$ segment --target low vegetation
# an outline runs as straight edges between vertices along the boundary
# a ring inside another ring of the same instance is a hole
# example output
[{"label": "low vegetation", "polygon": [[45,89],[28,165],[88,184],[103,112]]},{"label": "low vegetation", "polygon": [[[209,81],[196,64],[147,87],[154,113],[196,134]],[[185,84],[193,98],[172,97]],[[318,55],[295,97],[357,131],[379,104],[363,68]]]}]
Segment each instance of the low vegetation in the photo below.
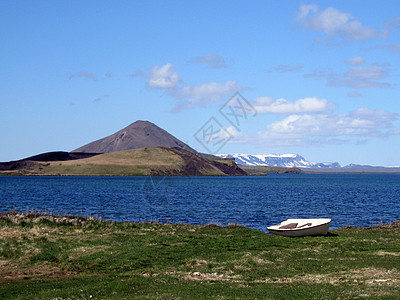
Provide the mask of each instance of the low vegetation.
[{"label": "low vegetation", "polygon": [[87,218],[9,212],[0,214],[0,299],[133,299],[188,299],[199,298],[230,299],[242,298],[255,299],[349,299],[357,298],[398,299],[400,291],[400,221],[390,225],[366,228],[343,228],[330,231],[330,235],[321,237],[289,238],[277,236],[235,225],[230,226],[145,223],[116,223]]}]

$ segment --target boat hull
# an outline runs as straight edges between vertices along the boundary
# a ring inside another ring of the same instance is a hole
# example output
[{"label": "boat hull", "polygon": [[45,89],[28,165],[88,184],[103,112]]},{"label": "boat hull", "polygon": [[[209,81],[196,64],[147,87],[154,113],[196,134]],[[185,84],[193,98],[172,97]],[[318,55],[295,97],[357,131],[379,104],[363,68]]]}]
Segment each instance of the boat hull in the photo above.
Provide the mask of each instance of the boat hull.
[{"label": "boat hull", "polygon": [[278,225],[267,227],[268,231],[272,234],[291,237],[317,236],[326,235],[328,232],[331,223],[331,219],[290,219],[285,221]]}]

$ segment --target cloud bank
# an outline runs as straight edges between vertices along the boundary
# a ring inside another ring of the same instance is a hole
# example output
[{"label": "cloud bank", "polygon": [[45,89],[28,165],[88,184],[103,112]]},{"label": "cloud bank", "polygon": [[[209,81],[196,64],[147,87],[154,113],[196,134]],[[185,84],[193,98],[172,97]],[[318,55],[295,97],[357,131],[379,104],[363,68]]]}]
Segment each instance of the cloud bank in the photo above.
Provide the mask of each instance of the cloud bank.
[{"label": "cloud bank", "polygon": [[[251,102],[258,114],[264,114],[287,115],[282,119],[266,125],[265,129],[255,134],[248,134],[241,132],[232,132],[233,139],[229,143],[251,143],[266,147],[280,149],[278,148],[304,146],[302,147],[317,146],[321,146],[327,144],[365,144],[369,138],[382,138],[394,135],[400,135],[400,130],[396,129],[395,122],[399,121],[398,114],[380,109],[370,109],[365,107],[361,107],[348,113],[335,113],[334,111],[337,107],[335,103],[330,102],[325,99],[319,99],[315,97],[302,98],[292,102],[285,99],[275,99],[271,97],[261,97],[255,99]],[[349,97],[357,97],[362,95],[354,94]]]},{"label": "cloud bank", "polygon": [[187,109],[193,108],[198,106],[205,107],[206,105],[221,101],[225,99],[225,96],[230,96],[239,91],[243,90],[243,87],[235,81],[228,81],[225,83],[212,82],[196,85],[192,85],[188,84],[181,87],[177,87],[168,91],[168,94],[175,98],[180,100],[179,104],[171,112],[178,112]]},{"label": "cloud bank", "polygon": [[322,146],[328,144],[334,145],[351,144],[365,144],[368,138],[382,138],[394,135],[400,135],[400,130],[395,129],[394,122],[398,121],[398,114],[379,109],[373,110],[362,107],[348,113],[339,114],[335,113],[314,114],[292,114],[281,120],[272,123],[266,126],[264,130],[252,135],[242,133],[240,134],[233,134],[235,138],[230,141],[233,143],[253,143],[265,147],[278,149],[288,147],[297,147]]}]

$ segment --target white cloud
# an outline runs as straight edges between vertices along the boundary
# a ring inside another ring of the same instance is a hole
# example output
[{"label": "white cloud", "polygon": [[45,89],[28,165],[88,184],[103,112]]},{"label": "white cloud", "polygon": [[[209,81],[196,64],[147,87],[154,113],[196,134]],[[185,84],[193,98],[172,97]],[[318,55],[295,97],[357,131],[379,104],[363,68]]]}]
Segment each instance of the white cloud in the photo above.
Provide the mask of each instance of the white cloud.
[{"label": "white cloud", "polygon": [[345,64],[352,65],[360,65],[365,63],[366,61],[365,59],[359,56],[355,56],[350,58],[345,61],[347,63]]},{"label": "white cloud", "polygon": [[319,99],[315,97],[310,97],[299,99],[294,102],[290,102],[284,98],[276,99],[269,97],[261,97],[255,99],[252,104],[256,111],[260,114],[266,113],[281,114],[311,113],[320,112],[335,108],[335,106],[333,103],[329,103],[326,99]]},{"label": "white cloud", "polygon": [[173,112],[178,112],[184,109],[192,108],[198,106],[205,106],[209,104],[223,100],[224,96],[228,96],[232,95],[237,92],[243,90],[243,87],[235,81],[228,81],[224,84],[216,82],[212,82],[196,85],[186,85],[172,89],[167,93],[177,99],[183,100],[173,109]]},{"label": "white cloud", "polygon": [[377,109],[373,110],[366,108],[362,107],[357,109],[353,111],[349,114],[349,117],[352,118],[360,120],[369,120],[373,123],[371,128],[388,128],[392,127],[391,121],[392,122],[397,120],[397,118],[398,114],[396,113],[389,112],[382,109]]},{"label": "white cloud", "polygon": [[310,12],[314,12],[315,14],[318,10],[318,8],[316,5],[312,4],[308,5],[301,5],[298,10],[296,19],[299,20],[301,20],[305,18],[309,15]]},{"label": "white cloud", "polygon": [[214,141],[229,140],[232,142],[234,142],[234,140],[230,140],[236,138],[240,140],[240,139],[244,137],[244,134],[237,130],[238,129],[234,126],[230,126],[226,127],[221,127],[219,131],[215,132],[214,134],[207,138]]},{"label": "white cloud", "polygon": [[240,91],[246,89],[240,85],[235,81],[227,81],[226,83],[210,82],[196,85],[188,84],[182,84],[182,80],[171,63],[168,63],[162,66],[157,65],[150,68],[148,74],[139,70],[128,76],[131,77],[143,77],[147,78],[147,86],[150,88],[165,90],[168,95],[178,100],[179,101],[175,107],[170,112],[179,112],[185,109],[189,109],[199,106],[204,107],[209,104],[224,100],[226,96],[231,96]]},{"label": "white cloud", "polygon": [[168,63],[160,67],[156,65],[151,68],[150,68],[148,81],[147,85],[152,88],[157,88],[161,89],[172,88],[176,86],[180,81],[181,83],[181,79],[178,73],[174,71],[174,66],[170,63]]},{"label": "white cloud", "polygon": [[363,66],[353,67],[341,74],[329,69],[316,70],[311,73],[302,75],[306,78],[318,78],[327,79],[327,86],[338,87],[361,88],[384,88],[393,86],[390,83],[382,81],[382,80],[387,78],[390,74],[390,64],[386,63],[381,64],[375,63],[368,66]]},{"label": "white cloud", "polygon": [[316,5],[300,5],[297,15],[296,20],[302,23],[304,27],[312,30],[323,31],[328,36],[338,36],[346,40],[362,40],[375,38],[380,36],[375,29],[369,28],[365,26],[353,16],[349,13],[343,12],[333,7],[329,7],[321,12]]},{"label": "white cloud", "polygon": [[395,17],[397,18],[391,18],[387,20],[384,27],[385,27],[382,33],[382,37],[386,37],[385,38],[394,30],[400,27],[400,17]]},{"label": "white cloud", "polygon": [[209,68],[216,69],[226,68],[229,66],[228,65],[223,57],[213,53],[209,52],[202,56],[198,57],[196,57],[189,62],[202,63],[207,64]]},{"label": "white cloud", "polygon": [[340,87],[362,88],[381,87],[379,88],[392,86],[390,83],[379,81],[388,77],[390,73],[389,64],[373,64],[369,66],[357,67],[351,68],[343,74],[333,74],[327,78],[329,86]]}]

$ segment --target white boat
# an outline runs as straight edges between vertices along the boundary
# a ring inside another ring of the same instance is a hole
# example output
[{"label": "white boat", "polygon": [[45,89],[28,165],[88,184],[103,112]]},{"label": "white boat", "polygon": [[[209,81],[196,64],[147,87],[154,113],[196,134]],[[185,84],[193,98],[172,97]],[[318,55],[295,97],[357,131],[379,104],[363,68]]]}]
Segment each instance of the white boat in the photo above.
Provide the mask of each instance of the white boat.
[{"label": "white boat", "polygon": [[327,235],[329,227],[331,223],[331,219],[327,218],[318,218],[316,219],[289,219],[280,223],[280,224],[267,227],[270,233],[278,235],[293,237],[312,236]]}]

